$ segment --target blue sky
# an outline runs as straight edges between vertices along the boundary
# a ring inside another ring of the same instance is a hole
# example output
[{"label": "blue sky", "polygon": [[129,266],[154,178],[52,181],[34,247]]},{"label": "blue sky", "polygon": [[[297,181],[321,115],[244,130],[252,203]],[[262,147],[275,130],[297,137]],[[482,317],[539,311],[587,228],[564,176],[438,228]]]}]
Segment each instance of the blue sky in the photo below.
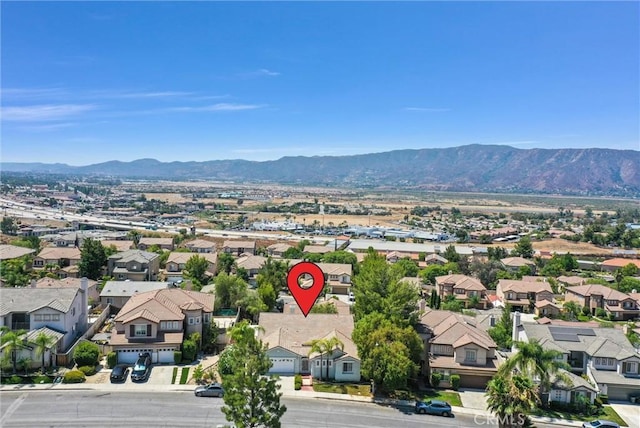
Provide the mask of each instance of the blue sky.
[{"label": "blue sky", "polygon": [[640,150],[639,51],[640,7],[638,2],[493,2],[350,2],[227,3],[223,2],[2,2],[2,161],[59,162],[80,165],[116,159],[156,158],[160,160],[273,159],[291,155],[344,155],[400,149],[446,147],[468,144],[505,144],[520,148],[571,148],[594,147]]}]

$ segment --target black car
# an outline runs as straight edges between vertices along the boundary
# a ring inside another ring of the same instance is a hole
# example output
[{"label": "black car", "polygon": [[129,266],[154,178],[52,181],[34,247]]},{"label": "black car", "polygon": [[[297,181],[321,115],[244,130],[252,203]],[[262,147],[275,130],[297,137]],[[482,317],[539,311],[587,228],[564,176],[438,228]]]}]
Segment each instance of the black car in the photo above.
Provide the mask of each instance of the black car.
[{"label": "black car", "polygon": [[129,366],[124,364],[117,364],[112,370],[110,377],[110,381],[113,383],[118,382],[125,382],[129,372]]},{"label": "black car", "polygon": [[150,374],[151,368],[151,363],[152,363],[150,354],[145,352],[146,353],[140,353],[138,358],[134,366],[132,371],[131,376],[132,381],[143,381],[147,380]]}]

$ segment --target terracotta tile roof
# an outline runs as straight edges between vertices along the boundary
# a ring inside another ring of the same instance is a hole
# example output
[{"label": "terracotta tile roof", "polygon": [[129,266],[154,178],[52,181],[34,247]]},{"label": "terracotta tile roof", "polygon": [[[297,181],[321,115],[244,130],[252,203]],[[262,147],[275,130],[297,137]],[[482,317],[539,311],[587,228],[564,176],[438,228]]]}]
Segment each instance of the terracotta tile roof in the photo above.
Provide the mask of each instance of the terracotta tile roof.
[{"label": "terracotta tile roof", "polygon": [[224,241],[223,246],[223,248],[255,248],[256,244],[255,241],[241,241],[227,240],[229,241]]},{"label": "terracotta tile roof", "polygon": [[21,257],[25,255],[34,253],[35,250],[18,246],[1,244],[0,247],[0,260],[5,260],[17,258]]},{"label": "terracotta tile roof", "polygon": [[160,319],[149,311],[148,309],[144,309],[140,311],[132,314],[127,318],[122,320],[123,323],[128,323],[135,320],[140,318],[145,319],[151,321],[155,323],[159,323]]},{"label": "terracotta tile roof", "polygon": [[184,243],[184,246],[190,248],[207,248],[214,249],[216,248],[216,244],[217,243],[202,239],[197,239]]},{"label": "terracotta tile roof", "polygon": [[184,252],[171,252],[167,259],[167,263],[186,264],[191,257],[196,256],[204,258],[210,263],[216,264],[217,260],[217,253],[202,253],[188,252],[190,253]]},{"label": "terracotta tile roof", "polygon": [[542,301],[538,301],[535,303],[535,307],[540,309],[541,308],[548,306],[552,306],[560,310],[563,308],[559,305],[555,303],[548,300],[540,300]]},{"label": "terracotta tile roof", "polygon": [[132,316],[146,309],[161,321],[176,320],[183,320],[185,316],[181,310],[181,306],[197,308],[202,308],[204,312],[213,312],[214,298],[212,294],[203,293],[175,288],[169,288],[141,293],[133,295],[122,308],[114,320],[124,322]]},{"label": "terracotta tile roof", "polygon": [[629,264],[635,264],[639,269],[640,267],[640,260],[635,259],[616,258],[612,259],[606,260],[601,263],[601,266],[622,267],[623,267]]},{"label": "terracotta tile roof", "polygon": [[502,264],[506,266],[513,267],[529,266],[533,266],[536,264],[532,261],[521,257],[510,257],[502,259],[501,260]]},{"label": "terracotta tile roof", "polygon": [[56,259],[61,259],[80,260],[81,256],[81,250],[75,247],[46,247],[38,253],[37,257],[49,260]]},{"label": "terracotta tile roof", "polygon": [[564,288],[566,293],[571,293],[583,296],[602,295],[604,299],[609,300],[617,300],[621,301],[630,298],[630,296],[626,294],[612,288],[599,284],[589,284],[585,285]]},{"label": "terracotta tile roof", "polygon": [[501,289],[504,292],[509,291],[513,291],[517,293],[539,293],[545,291],[550,293],[554,293],[553,292],[548,282],[542,282],[526,281],[516,280],[500,279],[498,282],[497,288]]},{"label": "terracotta tile roof", "polygon": [[453,285],[453,288],[463,289],[469,291],[481,291],[486,289],[478,279],[468,276],[460,274],[453,274],[449,275],[440,276],[436,277],[436,285]]}]

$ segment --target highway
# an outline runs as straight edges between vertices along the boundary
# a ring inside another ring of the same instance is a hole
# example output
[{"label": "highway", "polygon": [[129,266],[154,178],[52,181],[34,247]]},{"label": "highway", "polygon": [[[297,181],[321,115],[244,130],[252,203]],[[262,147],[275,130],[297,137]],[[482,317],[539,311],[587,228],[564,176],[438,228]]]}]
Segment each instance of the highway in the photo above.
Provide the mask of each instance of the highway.
[{"label": "highway", "polygon": [[[197,398],[190,392],[111,392],[84,390],[29,391],[27,386],[24,391],[10,392],[4,391],[0,393],[0,426],[5,428],[16,427],[202,427],[212,428],[227,422],[221,410],[224,401],[218,398]],[[281,401],[287,406],[287,410],[281,421],[283,427],[302,428],[341,428],[440,427],[467,427],[497,426],[495,422],[481,416],[459,415],[452,418],[416,414],[409,408],[398,408],[362,403],[347,402],[334,400],[286,398]],[[552,425],[538,425],[538,428],[548,428]]]}]

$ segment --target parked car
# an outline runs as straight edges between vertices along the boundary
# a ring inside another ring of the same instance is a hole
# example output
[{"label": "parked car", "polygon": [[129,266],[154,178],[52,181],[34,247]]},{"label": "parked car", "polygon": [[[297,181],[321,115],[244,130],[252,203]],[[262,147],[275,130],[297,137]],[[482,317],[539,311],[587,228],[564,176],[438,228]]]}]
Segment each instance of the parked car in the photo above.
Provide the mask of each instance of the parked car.
[{"label": "parked car", "polygon": [[110,381],[113,383],[118,382],[125,382],[129,372],[129,366],[125,364],[117,364],[112,370],[110,377]]},{"label": "parked car", "polygon": [[133,368],[131,375],[131,381],[143,381],[147,380],[150,374],[152,361],[150,354],[145,352],[146,353],[140,353],[138,358]]},{"label": "parked car", "polygon": [[583,428],[620,428],[619,424],[615,422],[604,420],[593,420],[595,421],[587,422],[583,423]]},{"label": "parked car", "polygon": [[452,411],[451,407],[449,403],[443,401],[433,400],[427,401],[417,401],[415,407],[416,413],[423,414],[427,414],[438,415],[448,417],[452,415]]},{"label": "parked car", "polygon": [[217,383],[213,383],[208,385],[203,386],[199,386],[194,390],[195,396],[202,397],[200,396],[217,397],[224,397],[224,390],[221,384]]}]

